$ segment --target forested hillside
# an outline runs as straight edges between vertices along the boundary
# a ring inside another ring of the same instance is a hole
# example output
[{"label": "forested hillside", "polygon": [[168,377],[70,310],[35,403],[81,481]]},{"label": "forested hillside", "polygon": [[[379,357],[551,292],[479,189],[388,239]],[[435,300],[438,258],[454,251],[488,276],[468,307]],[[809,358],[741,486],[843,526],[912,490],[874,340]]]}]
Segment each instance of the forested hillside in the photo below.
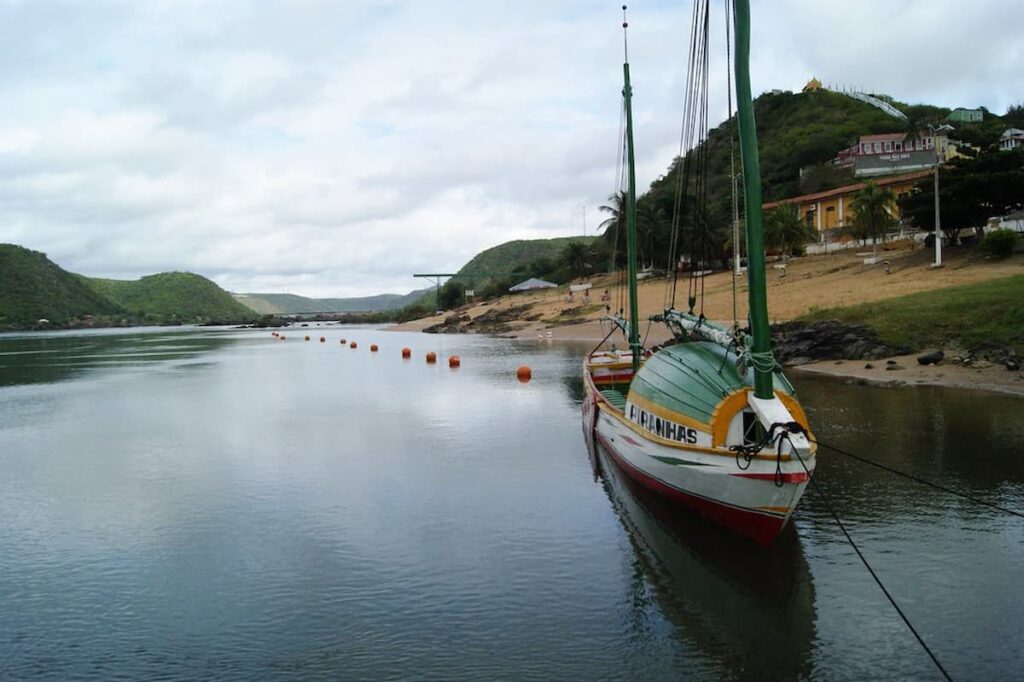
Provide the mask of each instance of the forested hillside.
[{"label": "forested hillside", "polygon": [[99,294],[74,275],[65,271],[48,259],[46,254],[10,244],[0,244],[0,329],[22,328],[34,326],[44,319],[55,325],[63,326],[88,316],[115,316],[124,312],[120,306]]}]

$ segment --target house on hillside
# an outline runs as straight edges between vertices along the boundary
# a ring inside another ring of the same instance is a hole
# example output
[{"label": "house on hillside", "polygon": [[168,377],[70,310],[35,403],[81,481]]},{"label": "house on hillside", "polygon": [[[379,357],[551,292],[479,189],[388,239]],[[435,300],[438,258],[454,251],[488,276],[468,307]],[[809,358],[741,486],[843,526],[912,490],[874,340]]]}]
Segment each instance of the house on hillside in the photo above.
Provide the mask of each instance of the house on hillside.
[{"label": "house on hillside", "polygon": [[958,107],[945,117],[947,121],[958,123],[974,123],[983,121],[983,110],[979,108],[977,109],[969,109]]},{"label": "house on hillside", "polygon": [[911,138],[904,132],[899,132],[861,136],[858,143],[840,152],[831,164],[845,168],[853,167],[856,177],[872,177],[884,175],[906,173],[934,167],[936,160],[941,164],[962,156],[968,145],[949,140],[948,133],[952,130],[952,126],[942,126],[933,131],[923,131]]},{"label": "house on hillside", "polygon": [[1024,146],[1024,130],[1016,128],[1007,128],[1002,134],[1000,138],[999,149],[1004,151],[1018,148]]},{"label": "house on hillside", "polygon": [[[783,204],[797,205],[801,218],[819,235],[819,241],[823,243],[828,239],[832,241],[836,233],[851,224],[854,216],[851,207],[856,194],[865,187],[867,183],[857,183],[838,188],[794,197],[783,200],[763,204],[763,209],[767,211]],[[878,186],[890,190],[897,199],[911,191],[916,183],[932,174],[931,170],[926,170],[879,178],[874,181]],[[898,220],[902,220],[897,203],[889,207],[889,213]]]}]

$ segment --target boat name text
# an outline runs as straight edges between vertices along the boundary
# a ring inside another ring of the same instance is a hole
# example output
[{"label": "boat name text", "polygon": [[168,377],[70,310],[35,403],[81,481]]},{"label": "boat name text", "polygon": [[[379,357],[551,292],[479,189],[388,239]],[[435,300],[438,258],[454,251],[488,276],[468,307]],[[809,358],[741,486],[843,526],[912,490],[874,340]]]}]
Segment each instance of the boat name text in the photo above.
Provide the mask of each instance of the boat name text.
[{"label": "boat name text", "polygon": [[635,405],[629,404],[629,419],[656,436],[681,443],[694,444],[698,443],[698,433],[695,429],[684,426],[651,414]]}]

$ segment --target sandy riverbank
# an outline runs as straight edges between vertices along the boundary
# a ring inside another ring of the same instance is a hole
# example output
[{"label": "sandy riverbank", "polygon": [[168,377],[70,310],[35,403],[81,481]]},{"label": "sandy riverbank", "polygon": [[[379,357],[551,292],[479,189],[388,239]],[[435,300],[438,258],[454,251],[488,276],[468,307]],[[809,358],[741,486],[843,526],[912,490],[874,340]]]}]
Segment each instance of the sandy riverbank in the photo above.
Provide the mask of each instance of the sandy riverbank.
[{"label": "sandy riverbank", "polygon": [[[1024,256],[989,262],[969,252],[954,250],[947,252],[944,269],[930,268],[932,253],[903,244],[879,253],[889,262],[888,273],[883,265],[868,266],[853,252],[789,260],[784,269],[769,263],[768,298],[772,322],[788,321],[815,309],[883,300],[927,290],[1006,277],[1024,272]],[[502,336],[560,341],[601,341],[611,328],[600,321],[608,304],[615,311],[621,306],[615,282],[611,277],[592,278],[593,296],[586,302],[577,296],[570,302],[565,287],[515,295],[391,327],[395,330],[419,331],[442,322],[454,313],[468,320],[514,308],[524,309],[495,331]],[[872,368],[865,368],[866,361],[823,361],[801,366],[798,370],[881,384],[904,385],[943,385],[1024,395],[1024,372],[1011,372],[1000,366],[984,368],[964,367],[947,362],[936,366],[918,366],[915,355],[892,357],[904,370],[886,370],[886,360],[871,361]],[[733,278],[725,271],[705,278],[704,312],[710,318],[730,324],[733,317]],[[670,293],[666,279],[643,280],[638,291],[641,320],[664,309]],[[641,333],[647,333],[647,344],[656,344],[669,339],[665,326],[641,324]],[[745,282],[739,282],[736,292],[736,314],[741,320],[747,316]],[[685,307],[687,281],[681,278],[676,297],[676,307]],[[607,288],[608,301],[601,300]],[[955,353],[947,349],[947,358]]]}]

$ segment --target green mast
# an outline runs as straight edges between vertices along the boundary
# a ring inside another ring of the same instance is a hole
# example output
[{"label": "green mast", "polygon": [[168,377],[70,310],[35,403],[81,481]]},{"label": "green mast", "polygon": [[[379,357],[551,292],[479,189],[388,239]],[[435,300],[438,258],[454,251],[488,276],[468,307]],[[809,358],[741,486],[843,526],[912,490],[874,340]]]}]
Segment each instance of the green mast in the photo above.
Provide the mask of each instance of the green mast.
[{"label": "green mast", "polygon": [[626,119],[627,157],[628,180],[626,213],[627,231],[627,249],[629,304],[629,345],[632,352],[632,364],[634,373],[639,369],[641,352],[641,346],[638,333],[639,325],[637,294],[637,256],[636,189],[633,132],[630,76],[628,58],[628,47],[625,30],[629,27],[624,17],[627,7],[623,5],[624,19],[623,23],[624,35],[624,86],[623,91]]},{"label": "green mast", "polygon": [[735,73],[740,145],[745,196],[748,267],[749,315],[753,338],[752,359],[755,375],[754,393],[757,398],[767,399],[774,397],[772,373],[774,362],[770,362],[771,343],[767,304],[759,163],[759,157],[749,74],[750,21],[749,0],[735,0]]}]

